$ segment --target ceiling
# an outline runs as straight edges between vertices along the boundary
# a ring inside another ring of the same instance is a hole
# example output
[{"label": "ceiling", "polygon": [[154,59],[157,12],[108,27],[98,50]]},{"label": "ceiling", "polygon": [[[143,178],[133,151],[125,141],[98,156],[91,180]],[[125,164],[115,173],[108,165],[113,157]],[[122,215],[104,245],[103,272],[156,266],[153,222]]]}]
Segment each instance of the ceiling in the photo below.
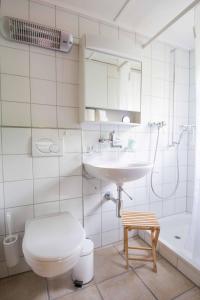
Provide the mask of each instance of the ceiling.
[{"label": "ceiling", "polygon": [[[130,30],[133,30],[139,33],[150,37],[156,33],[165,25],[186,7],[194,1],[192,0],[130,0],[120,15],[114,23],[113,19],[124,5],[125,0],[43,0],[43,2],[48,2],[63,7],[68,8],[88,16],[94,17],[123,27]],[[184,16],[159,37],[159,39],[174,45],[183,47],[187,49],[193,48],[194,41],[193,34],[193,29],[194,11],[192,10]]]}]

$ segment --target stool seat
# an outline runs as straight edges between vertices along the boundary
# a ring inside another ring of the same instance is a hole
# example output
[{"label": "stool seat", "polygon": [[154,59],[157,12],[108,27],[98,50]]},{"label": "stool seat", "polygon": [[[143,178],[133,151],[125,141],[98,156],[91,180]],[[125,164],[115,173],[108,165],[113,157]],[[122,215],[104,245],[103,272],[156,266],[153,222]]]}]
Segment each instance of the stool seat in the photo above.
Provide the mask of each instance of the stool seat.
[{"label": "stool seat", "polygon": [[[155,214],[152,212],[127,211],[126,211],[122,211],[121,213],[121,217],[122,223],[124,227],[124,248],[126,259],[126,266],[128,269],[129,265],[128,261],[130,260],[151,261],[153,262],[153,271],[157,273],[156,260],[156,248],[158,240],[160,230],[160,226]],[[128,232],[132,230],[149,230],[151,231],[151,235],[152,247],[129,247],[128,242]],[[138,256],[130,257],[128,251],[129,249],[146,250],[151,250],[152,252],[152,257],[140,256]]]}]

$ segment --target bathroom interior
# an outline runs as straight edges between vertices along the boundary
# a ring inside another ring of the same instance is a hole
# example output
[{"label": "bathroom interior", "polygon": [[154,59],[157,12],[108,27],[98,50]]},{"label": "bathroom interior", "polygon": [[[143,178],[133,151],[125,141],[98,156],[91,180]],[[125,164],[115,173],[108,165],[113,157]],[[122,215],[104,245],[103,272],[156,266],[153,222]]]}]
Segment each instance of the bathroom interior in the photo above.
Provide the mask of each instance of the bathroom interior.
[{"label": "bathroom interior", "polygon": [[[200,150],[200,104],[198,100],[200,96],[200,0],[101,0],[0,0],[0,210],[0,300],[55,300],[124,300],[128,299],[145,300],[196,300],[200,299],[200,162],[198,154]],[[156,244],[157,260],[153,252],[153,238],[148,226],[153,224],[153,217],[160,231]],[[132,255],[139,254],[139,259],[130,260],[127,268],[128,250]],[[152,259],[157,268],[152,269]],[[129,243],[134,249],[125,248]],[[152,257],[148,255],[152,245]],[[128,225],[131,229],[125,233]]]}]

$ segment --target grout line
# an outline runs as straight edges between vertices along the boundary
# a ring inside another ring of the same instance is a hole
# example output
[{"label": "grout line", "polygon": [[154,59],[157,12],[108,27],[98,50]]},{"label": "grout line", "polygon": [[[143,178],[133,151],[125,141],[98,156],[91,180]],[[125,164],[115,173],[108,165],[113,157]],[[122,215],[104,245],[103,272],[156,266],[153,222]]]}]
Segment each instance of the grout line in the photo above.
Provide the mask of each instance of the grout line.
[{"label": "grout line", "polygon": [[192,286],[194,287],[190,288],[182,293],[181,293],[170,300],[174,300],[177,299],[181,296],[184,295],[190,291],[196,288],[196,287],[199,288],[196,286]]},{"label": "grout line", "polygon": [[102,295],[97,283],[94,284],[102,300],[104,300],[104,299],[103,295]]},{"label": "grout line", "polygon": [[[31,146],[32,144],[33,131],[32,124],[33,126],[32,111],[32,101],[31,84],[31,61],[30,63],[31,56],[30,58],[31,54],[30,46],[28,46],[29,48],[29,85],[30,101],[30,114],[31,130]],[[33,212],[33,217],[35,217],[35,191],[34,174],[34,162],[33,157],[30,152],[32,167],[32,188],[33,186],[32,194],[33,204],[32,202]],[[29,1],[29,20],[30,18],[30,0]]]},{"label": "grout line", "polygon": [[135,271],[133,268],[132,271],[143,284],[147,289],[153,296],[156,300],[162,300],[158,298],[157,297],[154,293],[143,280]]},{"label": "grout line", "polygon": [[49,300],[51,300],[49,289],[48,283],[48,279],[46,277],[45,279],[46,291],[48,299]]}]

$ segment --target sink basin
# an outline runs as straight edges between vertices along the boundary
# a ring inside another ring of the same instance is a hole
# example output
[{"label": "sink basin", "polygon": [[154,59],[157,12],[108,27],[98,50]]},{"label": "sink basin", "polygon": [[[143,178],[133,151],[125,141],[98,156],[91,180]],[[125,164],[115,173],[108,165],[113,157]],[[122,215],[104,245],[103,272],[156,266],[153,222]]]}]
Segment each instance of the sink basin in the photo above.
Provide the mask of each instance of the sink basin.
[{"label": "sink basin", "polygon": [[83,163],[86,172],[95,177],[103,180],[115,183],[119,186],[122,186],[124,182],[132,181],[136,180],[145,176],[152,168],[152,163],[148,162],[136,161],[126,158],[126,155],[116,157],[104,157],[100,155],[97,155],[92,157],[84,159]]}]

